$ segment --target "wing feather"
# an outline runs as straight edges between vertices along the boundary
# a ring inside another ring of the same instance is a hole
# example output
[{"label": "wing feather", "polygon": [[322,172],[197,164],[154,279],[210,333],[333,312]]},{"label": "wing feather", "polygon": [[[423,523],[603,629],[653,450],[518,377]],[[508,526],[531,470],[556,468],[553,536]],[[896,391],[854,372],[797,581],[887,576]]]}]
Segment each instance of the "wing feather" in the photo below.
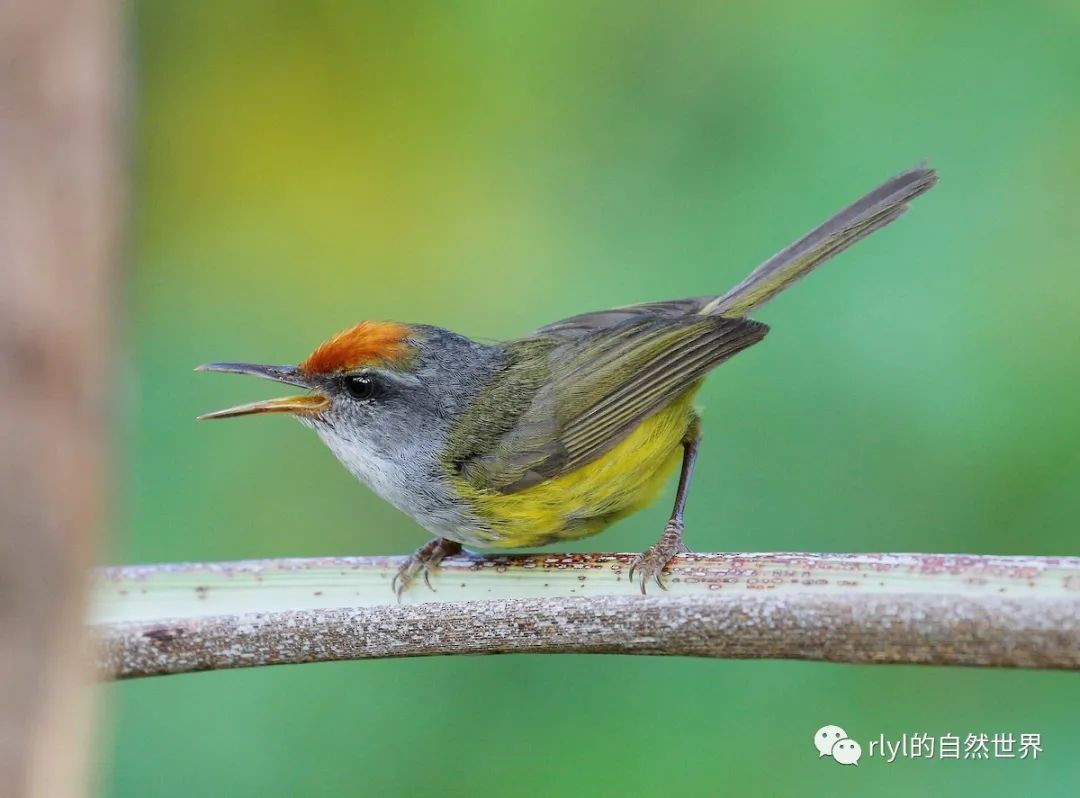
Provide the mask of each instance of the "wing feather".
[{"label": "wing feather", "polygon": [[637,424],[687,391],[710,369],[764,337],[769,328],[743,317],[835,255],[898,218],[912,201],[936,184],[936,172],[921,165],[888,181],[765,262],[726,294],[650,303],[577,315],[541,328],[531,337],[505,345],[506,365],[453,433],[448,461],[477,488],[511,493],[561,475],[596,459],[624,439]]},{"label": "wing feather", "polygon": [[[514,424],[489,450],[460,463],[460,472],[477,488],[512,493],[557,477],[595,460],[623,440],[640,422],[667,405],[697,383],[707,371],[765,336],[768,326],[748,319],[713,316],[676,316],[644,306],[594,315],[583,325],[576,322],[561,328],[554,324],[537,335],[556,344],[543,348],[547,378]],[[618,319],[611,327],[602,324]]]}]

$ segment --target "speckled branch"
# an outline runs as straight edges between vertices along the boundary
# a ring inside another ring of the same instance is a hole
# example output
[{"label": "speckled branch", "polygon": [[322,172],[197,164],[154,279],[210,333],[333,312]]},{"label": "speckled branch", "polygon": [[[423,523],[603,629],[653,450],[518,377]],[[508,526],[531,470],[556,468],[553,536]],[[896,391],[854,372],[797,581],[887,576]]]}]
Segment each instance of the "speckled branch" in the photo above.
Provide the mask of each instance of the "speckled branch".
[{"label": "speckled branch", "polygon": [[432,579],[433,591],[415,584],[398,604],[389,585],[401,558],[341,558],[140,566],[102,569],[95,578],[91,628],[100,642],[98,670],[108,679],[265,665],[368,658],[511,652],[652,654],[737,658],[787,658],[856,663],[906,663],[1080,669],[1080,558],[899,554],[697,554],[680,556],[671,571],[666,593],[655,588],[645,597],[626,578],[630,554],[563,554],[447,559]]}]

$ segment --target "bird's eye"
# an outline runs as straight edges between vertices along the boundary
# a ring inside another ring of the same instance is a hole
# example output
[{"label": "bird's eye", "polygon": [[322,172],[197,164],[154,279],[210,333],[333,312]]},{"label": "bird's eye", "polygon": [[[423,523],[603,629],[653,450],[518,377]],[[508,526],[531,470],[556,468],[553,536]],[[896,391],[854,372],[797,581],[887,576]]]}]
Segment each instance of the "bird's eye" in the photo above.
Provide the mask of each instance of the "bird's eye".
[{"label": "bird's eye", "polygon": [[374,380],[370,376],[364,375],[359,375],[346,378],[345,383],[345,388],[350,397],[359,401],[368,401],[374,399],[377,394],[377,386]]}]

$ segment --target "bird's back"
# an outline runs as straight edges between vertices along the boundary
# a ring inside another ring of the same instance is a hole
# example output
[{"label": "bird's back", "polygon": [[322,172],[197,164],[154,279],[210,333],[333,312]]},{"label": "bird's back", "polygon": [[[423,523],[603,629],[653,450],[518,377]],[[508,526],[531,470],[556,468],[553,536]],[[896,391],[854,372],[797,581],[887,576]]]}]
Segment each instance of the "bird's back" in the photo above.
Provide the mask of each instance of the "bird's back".
[{"label": "bird's back", "polygon": [[452,432],[450,468],[460,491],[487,521],[495,545],[518,546],[589,534],[650,501],[677,460],[679,448],[694,417],[691,399],[706,372],[765,337],[769,327],[745,317],[828,259],[904,214],[908,202],[936,184],[936,173],[920,166],[889,180],[753,270],[741,283],[722,295],[673,300],[582,314],[545,326],[532,335],[502,346],[502,365],[482,397]]}]

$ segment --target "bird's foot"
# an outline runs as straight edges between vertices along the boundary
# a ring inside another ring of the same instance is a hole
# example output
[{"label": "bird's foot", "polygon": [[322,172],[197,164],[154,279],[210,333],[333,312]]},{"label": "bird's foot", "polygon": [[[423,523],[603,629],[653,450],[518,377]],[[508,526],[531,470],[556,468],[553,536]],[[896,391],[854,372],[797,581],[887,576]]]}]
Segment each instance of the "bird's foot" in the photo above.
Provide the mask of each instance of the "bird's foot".
[{"label": "bird's foot", "polygon": [[647,584],[651,579],[662,589],[667,589],[661,578],[664,569],[676,555],[689,551],[682,540],[683,530],[682,520],[672,519],[668,523],[660,540],[635,558],[629,570],[628,578],[632,583],[636,571],[640,576],[640,587],[642,594],[646,593]]},{"label": "bird's foot", "polygon": [[392,581],[391,587],[400,601],[401,594],[410,586],[418,574],[422,573],[424,581],[428,588],[434,591],[430,581],[430,572],[446,557],[456,555],[462,551],[462,545],[458,542],[443,538],[437,538],[430,541],[410,555],[398,570]]}]

